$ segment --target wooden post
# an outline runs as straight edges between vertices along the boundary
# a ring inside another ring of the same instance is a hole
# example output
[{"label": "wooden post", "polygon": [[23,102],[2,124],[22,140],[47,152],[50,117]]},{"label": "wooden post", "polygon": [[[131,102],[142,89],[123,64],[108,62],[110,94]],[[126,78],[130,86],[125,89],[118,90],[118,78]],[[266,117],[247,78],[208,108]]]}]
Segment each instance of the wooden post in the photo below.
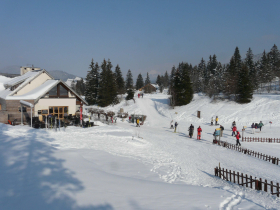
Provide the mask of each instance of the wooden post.
[{"label": "wooden post", "polygon": [[200,118],[201,118],[201,111],[197,111],[197,117]]},{"label": "wooden post", "polygon": [[237,172],[237,177],[238,181],[237,179],[239,185],[240,182],[239,181],[239,172]]},{"label": "wooden post", "polygon": [[243,173],[241,173],[241,183],[242,187],[244,182],[243,181]]},{"label": "wooden post", "polygon": [[255,176],[255,190],[259,190],[259,182]]},{"label": "wooden post", "polygon": [[265,178],[264,187],[264,191],[267,192],[267,180]]},{"label": "wooden post", "polygon": [[226,179],[228,182],[228,172],[226,168]]},{"label": "wooden post", "polygon": [[273,182],[271,180],[271,186],[270,184],[271,188],[271,194],[273,194]]},{"label": "wooden post", "polygon": [[260,177],[259,186],[259,190],[262,190],[262,179]]},{"label": "wooden post", "polygon": [[246,177],[246,187],[248,187],[248,178],[247,173],[245,177]]},{"label": "wooden post", "polygon": [[233,171],[233,176],[234,182],[235,184],[235,171]]},{"label": "wooden post", "polygon": [[279,183],[277,183],[277,197],[279,197]]},{"label": "wooden post", "polygon": [[250,187],[252,190],[252,185],[253,179],[252,181],[252,176],[250,176]]},{"label": "wooden post", "polygon": [[230,179],[230,183],[232,181],[231,178],[231,170],[229,170]]}]

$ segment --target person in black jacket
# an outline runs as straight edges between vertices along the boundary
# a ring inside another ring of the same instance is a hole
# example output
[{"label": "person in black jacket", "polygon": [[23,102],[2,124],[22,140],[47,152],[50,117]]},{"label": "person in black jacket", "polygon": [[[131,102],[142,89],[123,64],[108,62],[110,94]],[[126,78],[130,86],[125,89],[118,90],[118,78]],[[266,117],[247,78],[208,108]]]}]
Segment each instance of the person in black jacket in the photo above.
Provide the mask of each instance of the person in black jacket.
[{"label": "person in black jacket", "polygon": [[220,130],[221,128],[220,133],[221,138],[223,136],[223,132],[224,128],[221,124],[220,126]]},{"label": "person in black jacket", "polygon": [[189,137],[192,138],[194,130],[194,127],[191,123],[191,126],[189,128]]}]

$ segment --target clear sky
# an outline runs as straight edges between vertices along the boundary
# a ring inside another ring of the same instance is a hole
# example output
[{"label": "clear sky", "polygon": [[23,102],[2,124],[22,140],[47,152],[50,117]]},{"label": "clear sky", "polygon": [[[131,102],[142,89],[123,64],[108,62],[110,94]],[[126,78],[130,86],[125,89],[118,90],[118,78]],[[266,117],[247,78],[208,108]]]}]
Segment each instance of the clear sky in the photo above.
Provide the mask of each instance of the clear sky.
[{"label": "clear sky", "polygon": [[188,62],[194,65],[198,64],[202,57],[207,60],[210,55],[216,54],[219,61],[223,63],[228,63],[237,45],[243,57],[250,46],[255,55],[267,51],[275,44],[280,48],[280,0],[225,0],[219,1],[211,0],[195,0],[191,1],[183,0],[129,0],[125,1],[117,0],[67,0],[63,1],[55,0],[20,0],[16,1],[10,0],[0,0],[0,69],[14,65],[24,66],[29,64],[49,70],[62,70],[76,75],[85,77],[92,58],[100,64],[104,58],[110,58],[114,68],[118,63],[125,77],[130,68],[135,78],[140,72],[145,76],[147,72],[154,73],[162,73],[170,70],[173,65],[177,66],[180,61]]}]

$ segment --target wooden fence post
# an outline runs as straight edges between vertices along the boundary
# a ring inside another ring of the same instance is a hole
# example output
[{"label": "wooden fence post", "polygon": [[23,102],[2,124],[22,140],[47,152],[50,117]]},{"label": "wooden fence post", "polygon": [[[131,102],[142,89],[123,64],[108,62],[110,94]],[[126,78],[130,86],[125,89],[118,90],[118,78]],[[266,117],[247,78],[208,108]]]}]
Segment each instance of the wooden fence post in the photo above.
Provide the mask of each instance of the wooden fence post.
[{"label": "wooden fence post", "polygon": [[273,194],[273,182],[271,180],[271,186],[270,184],[271,188],[271,194]]},{"label": "wooden fence post", "polygon": [[267,192],[267,180],[265,178],[264,187],[264,191]]},{"label": "wooden fence post", "polygon": [[234,182],[235,184],[235,171],[233,171],[233,176]]},{"label": "wooden fence post", "polygon": [[277,197],[279,197],[279,183],[277,183]]},{"label": "wooden fence post", "polygon": [[255,190],[259,190],[259,182],[255,176]]}]

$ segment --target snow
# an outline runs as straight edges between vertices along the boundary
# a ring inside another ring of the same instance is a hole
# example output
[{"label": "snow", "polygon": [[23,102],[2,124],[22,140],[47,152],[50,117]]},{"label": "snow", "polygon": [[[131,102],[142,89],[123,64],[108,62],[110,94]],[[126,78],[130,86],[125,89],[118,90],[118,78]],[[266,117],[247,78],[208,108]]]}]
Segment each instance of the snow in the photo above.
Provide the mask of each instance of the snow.
[{"label": "snow", "polygon": [[[235,143],[235,139],[231,135],[230,125],[234,119],[239,130],[244,126],[262,120],[265,125],[260,133],[257,129],[256,134],[251,134],[250,128],[246,128],[245,137],[279,137],[279,130],[280,118],[278,114],[279,97],[275,95],[255,95],[252,103],[245,105],[240,105],[230,101],[218,101],[214,102],[202,95],[195,95],[194,100],[188,105],[171,109],[168,105],[168,96],[164,94],[145,94],[143,99],[135,97],[135,104],[132,100],[127,102],[123,101],[117,105],[103,108],[107,111],[113,111],[117,113],[121,107],[130,114],[144,114],[148,116],[143,126],[137,128],[126,120],[118,119],[116,124],[108,125],[98,122],[98,126],[89,128],[67,127],[65,131],[56,132],[42,129],[38,130],[23,126],[12,126],[0,124],[0,204],[3,209],[126,209],[274,209],[280,209],[280,199],[268,193],[261,191],[257,191],[228,182],[214,176],[214,169],[220,163],[222,167],[275,182],[279,182],[280,167],[256,158],[212,144],[212,134],[216,126],[209,126],[211,117],[219,115],[219,122],[225,127],[224,136],[222,140]],[[246,143],[241,142],[242,146],[263,153],[280,157],[280,144],[268,143]],[[197,128],[200,124],[203,130],[201,142],[187,137],[188,128],[191,123]],[[177,121],[179,125],[176,134],[169,127],[171,120]],[[202,118],[198,119],[196,116],[197,110],[201,111]],[[273,122],[271,129],[268,124],[269,120]]]},{"label": "snow", "polygon": [[4,84],[10,81],[12,78],[10,78],[0,75],[0,91],[5,90]]},{"label": "snow", "polygon": [[19,100],[36,99],[38,98],[47,92],[54,86],[58,83],[59,83],[59,80],[48,80],[41,85],[35,89],[32,90],[25,94],[21,95],[6,96],[6,100]]},{"label": "snow", "polygon": [[31,72],[32,71],[28,72],[20,76],[13,78],[5,83],[5,85],[10,86],[12,86],[16,84],[24,81],[28,79],[28,81],[29,81],[37,75],[40,74],[40,71],[33,71]]}]

